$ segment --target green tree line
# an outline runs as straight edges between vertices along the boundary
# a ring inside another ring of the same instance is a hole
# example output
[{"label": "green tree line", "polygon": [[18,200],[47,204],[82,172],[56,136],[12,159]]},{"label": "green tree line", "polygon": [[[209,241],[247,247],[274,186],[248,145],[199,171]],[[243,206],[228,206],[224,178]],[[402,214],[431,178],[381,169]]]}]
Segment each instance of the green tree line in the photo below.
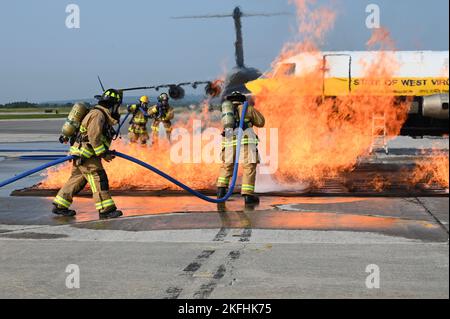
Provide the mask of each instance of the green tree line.
[{"label": "green tree line", "polygon": [[50,108],[67,107],[71,107],[72,105],[71,103],[61,104],[40,103],[20,102],[11,102],[13,103],[1,104],[0,103],[0,108]]}]

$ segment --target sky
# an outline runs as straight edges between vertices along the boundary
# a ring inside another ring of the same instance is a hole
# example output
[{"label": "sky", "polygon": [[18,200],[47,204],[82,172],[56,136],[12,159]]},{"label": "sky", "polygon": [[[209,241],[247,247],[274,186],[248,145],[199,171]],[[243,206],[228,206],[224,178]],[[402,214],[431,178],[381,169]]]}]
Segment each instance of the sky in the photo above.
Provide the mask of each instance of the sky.
[{"label": "sky", "polygon": [[[98,73],[107,87],[126,87],[200,80],[211,80],[234,66],[234,36],[232,18],[191,20],[175,20],[170,17],[185,15],[230,13],[237,4],[247,13],[270,12],[295,12],[295,7],[287,0],[107,0],[2,0],[0,4],[0,103],[19,101],[39,102],[92,97],[99,92]],[[318,5],[330,6],[338,12],[336,24],[328,34],[322,50],[363,50],[371,32],[365,25],[367,4],[376,4],[380,7],[381,24],[390,30],[398,48],[402,50],[449,50],[449,0],[318,0]],[[294,15],[286,16],[244,18],[243,23],[245,61],[247,66],[255,67],[263,71],[267,71],[285,43],[295,37],[296,19]],[[80,7],[80,29],[70,29],[66,27],[66,7],[71,3]]]}]

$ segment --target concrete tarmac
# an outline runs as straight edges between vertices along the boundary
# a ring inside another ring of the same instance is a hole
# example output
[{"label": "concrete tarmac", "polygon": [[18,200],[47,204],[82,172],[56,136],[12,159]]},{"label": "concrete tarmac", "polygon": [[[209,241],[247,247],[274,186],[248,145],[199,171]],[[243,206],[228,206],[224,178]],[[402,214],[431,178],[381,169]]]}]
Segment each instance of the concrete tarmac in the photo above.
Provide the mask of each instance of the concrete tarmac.
[{"label": "concrete tarmac", "polygon": [[[224,208],[204,202],[190,196],[170,197],[115,197],[116,202],[124,212],[124,217],[116,220],[99,220],[91,198],[75,198],[74,208],[79,212],[75,218],[60,218],[50,214],[51,198],[8,196],[13,190],[33,185],[43,178],[37,174],[0,190],[0,298],[254,298],[449,298],[448,197],[369,198],[365,197],[264,197],[258,207],[244,207],[241,197],[235,196]],[[0,181],[43,163],[39,161],[22,161],[7,154],[0,154]],[[66,286],[68,265],[78,265],[80,273],[80,288],[71,289]],[[24,143],[0,143],[0,148],[36,147],[55,148],[57,143],[28,143],[25,138]],[[372,269],[379,270],[379,288],[366,285]],[[404,147],[414,147],[421,141],[414,141]],[[433,144],[433,140],[427,140],[424,147]],[[1,124],[0,137],[5,133]]]}]

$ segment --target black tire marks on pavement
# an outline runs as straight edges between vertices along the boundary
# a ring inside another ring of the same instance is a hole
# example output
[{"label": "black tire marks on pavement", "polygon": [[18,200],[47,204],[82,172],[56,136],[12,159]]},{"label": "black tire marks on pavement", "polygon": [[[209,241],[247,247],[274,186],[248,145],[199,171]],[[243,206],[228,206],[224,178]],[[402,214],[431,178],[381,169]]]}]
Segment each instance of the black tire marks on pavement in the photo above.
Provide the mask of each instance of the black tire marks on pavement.
[{"label": "black tire marks on pavement", "polygon": [[[210,280],[206,283],[201,285],[199,289],[194,292],[193,297],[195,299],[204,299],[209,297],[217,287],[219,283],[227,273],[232,271],[234,262],[240,258],[242,251],[246,248],[245,244],[250,241],[252,233],[252,228],[251,221],[245,212],[235,212],[231,213],[227,212],[219,212],[219,214],[222,224],[221,228],[212,240],[214,242],[225,242],[225,239],[232,229],[242,229],[238,234],[233,234],[233,237],[238,238],[239,242],[244,244],[239,250],[233,250],[229,251],[226,257],[216,269]],[[188,285],[194,276],[194,275],[210,257],[214,254],[215,250],[204,250],[190,263],[183,269],[182,276],[186,276],[187,279],[184,285]],[[183,291],[183,288],[176,286],[174,287],[169,287],[165,292],[164,299],[177,299]],[[231,214],[237,216],[237,220],[233,220]]]},{"label": "black tire marks on pavement", "polygon": [[[204,250],[189,264],[183,269],[183,273],[181,275],[192,277],[197,270],[201,268],[202,264],[216,251],[214,250]],[[165,292],[163,299],[177,299],[183,290],[182,288],[178,287],[169,287]]]}]

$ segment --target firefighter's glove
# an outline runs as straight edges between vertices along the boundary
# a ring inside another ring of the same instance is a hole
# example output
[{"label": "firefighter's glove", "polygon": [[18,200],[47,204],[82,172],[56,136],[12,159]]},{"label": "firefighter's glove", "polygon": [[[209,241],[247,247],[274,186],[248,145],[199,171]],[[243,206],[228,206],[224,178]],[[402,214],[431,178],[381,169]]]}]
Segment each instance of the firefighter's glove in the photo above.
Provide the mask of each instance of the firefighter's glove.
[{"label": "firefighter's glove", "polygon": [[62,144],[67,144],[69,140],[68,138],[63,135],[62,134],[59,138],[59,142]]},{"label": "firefighter's glove", "polygon": [[112,161],[115,157],[115,155],[111,152],[113,151],[106,151],[102,156],[103,159],[108,162]]}]

